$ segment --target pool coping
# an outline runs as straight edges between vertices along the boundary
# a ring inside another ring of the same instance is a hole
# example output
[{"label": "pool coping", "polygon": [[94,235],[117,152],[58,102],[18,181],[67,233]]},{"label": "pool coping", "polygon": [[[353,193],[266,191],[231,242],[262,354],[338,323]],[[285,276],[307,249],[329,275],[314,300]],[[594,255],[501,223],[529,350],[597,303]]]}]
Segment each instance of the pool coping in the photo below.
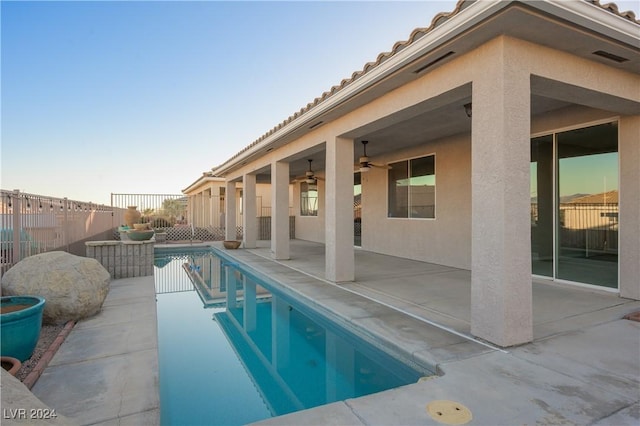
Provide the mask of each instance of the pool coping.
[{"label": "pool coping", "polygon": [[[441,424],[429,416],[425,407],[433,400],[452,400],[464,404],[474,414],[470,424],[525,424],[558,422],[581,424],[634,424],[640,420],[640,323],[622,319],[624,315],[639,310],[640,303],[621,299],[618,305],[588,313],[575,319],[583,325],[575,329],[561,331],[508,351],[483,351],[470,355],[466,351],[475,344],[465,342],[434,350],[435,361],[445,374],[428,380],[367,396],[342,401],[257,422],[264,425],[310,424]],[[358,325],[387,338],[397,330],[400,338],[417,330],[402,329],[407,325],[398,312],[377,318],[373,304],[349,305],[350,301],[362,301],[351,296],[335,300],[335,288],[324,283],[315,287],[304,278],[311,300],[318,288],[333,289],[328,297],[317,299],[314,303],[327,304],[330,311],[339,311]],[[81,411],[87,408],[83,395],[95,393],[86,381],[78,394],[72,391],[68,375],[62,381],[49,364],[45,372],[45,380],[54,379],[51,392],[44,391],[49,406]],[[159,406],[147,406],[135,413],[118,411],[110,417],[94,418],[89,421],[73,418],[83,424],[112,424],[115,418],[137,424],[159,424]],[[74,343],[87,342],[88,334],[79,333],[79,328],[90,326],[97,330],[95,319],[79,322],[57,352],[68,352]],[[247,250],[237,250],[234,255],[251,261],[252,267],[274,263]],[[157,366],[146,365],[146,392],[159,390],[149,379],[158,376]],[[127,282],[130,291],[135,291],[142,284],[154,287],[143,276]],[[138,327],[154,329],[155,322],[146,320],[129,322]],[[155,299],[148,294],[141,298],[155,311]],[[417,357],[427,357],[418,347],[405,349]],[[358,316],[366,306],[374,309],[370,317]],[[129,304],[131,315],[136,315],[136,304]],[[48,402],[49,397],[61,398],[59,404]],[[109,300],[119,295],[110,290]],[[382,320],[392,325],[384,328]],[[117,340],[120,336],[103,336]],[[71,375],[76,367],[66,370]],[[80,367],[89,361],[75,364]],[[157,347],[151,351],[157,355]],[[118,378],[105,376],[110,380]]]},{"label": "pool coping", "polygon": [[[637,423],[640,419],[640,373],[640,352],[640,324],[622,319],[623,315],[640,307],[640,302],[623,300],[603,310],[589,311],[581,315],[583,326],[562,330],[517,347],[491,349],[469,340],[455,344],[432,348],[411,346],[406,336],[419,331],[410,327],[411,312],[386,315],[374,310],[369,319],[356,316],[357,309],[331,296],[323,297],[312,286],[296,280],[289,265],[280,265],[283,269],[282,276],[270,276],[273,280],[287,287],[298,299],[302,297],[331,314],[363,328],[374,337],[397,346],[413,359],[435,367],[440,374],[432,379],[366,396],[342,401],[257,422],[262,425],[311,424],[443,424],[428,414],[427,405],[435,400],[449,400],[464,404],[474,414],[470,424],[522,424],[559,421],[578,424]],[[266,251],[248,249],[227,252],[217,250],[262,273],[270,274],[279,262],[267,257]],[[439,335],[447,328],[430,328],[420,323],[420,330],[429,329],[417,341]],[[340,284],[330,283],[312,276],[324,290],[341,288]],[[609,348],[616,345],[627,360],[621,364]]]}]

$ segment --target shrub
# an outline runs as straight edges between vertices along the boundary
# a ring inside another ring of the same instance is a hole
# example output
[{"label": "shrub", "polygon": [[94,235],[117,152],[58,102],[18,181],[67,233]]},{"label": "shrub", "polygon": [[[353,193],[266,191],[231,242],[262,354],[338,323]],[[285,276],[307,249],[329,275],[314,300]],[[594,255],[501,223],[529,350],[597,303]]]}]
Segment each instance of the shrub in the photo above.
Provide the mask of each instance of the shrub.
[{"label": "shrub", "polygon": [[151,223],[152,228],[161,228],[172,227],[173,225],[173,221],[164,217],[157,217],[152,220]]}]

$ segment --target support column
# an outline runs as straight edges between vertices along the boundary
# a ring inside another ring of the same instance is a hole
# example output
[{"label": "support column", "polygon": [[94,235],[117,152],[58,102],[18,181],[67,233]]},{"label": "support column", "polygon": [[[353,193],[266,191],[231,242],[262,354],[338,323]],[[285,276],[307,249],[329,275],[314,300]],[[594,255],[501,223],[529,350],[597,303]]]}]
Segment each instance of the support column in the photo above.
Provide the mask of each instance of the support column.
[{"label": "support column", "polygon": [[257,195],[256,188],[256,176],[252,174],[245,174],[243,177],[243,195],[242,199],[243,203],[243,242],[244,248],[255,248],[257,239],[257,206],[256,199]]},{"label": "support column", "polygon": [[288,367],[290,362],[289,356],[291,351],[290,346],[290,305],[279,296],[273,293],[271,302],[272,310],[272,364],[277,371]]},{"label": "support column", "polygon": [[250,332],[255,331],[257,324],[257,306],[256,283],[245,276],[244,279],[244,290],[243,294],[244,298],[243,323],[245,332]]},{"label": "support column", "polygon": [[533,338],[532,315],[532,301],[530,203],[530,79],[528,71],[520,68],[509,52],[505,53],[509,46],[499,44],[483,66],[478,68],[473,82],[472,151],[472,265],[471,334],[504,347],[530,342]]},{"label": "support column", "polygon": [[353,140],[344,138],[336,137],[334,141],[330,140],[326,144],[325,227],[325,246],[326,258],[325,271],[326,279],[335,282],[353,281],[355,277],[355,267],[353,237],[354,232],[353,213],[353,159],[354,153]]},{"label": "support column", "polygon": [[286,260],[290,258],[289,217],[289,163],[283,162],[275,162],[271,164],[271,184],[272,188],[271,195],[271,252],[273,258],[277,260]]},{"label": "support column", "polygon": [[236,276],[235,272],[233,268],[229,266],[224,266],[225,271],[226,291],[226,299],[227,309],[235,308],[237,299],[237,283]]},{"label": "support column", "polygon": [[225,191],[225,240],[236,240],[237,235],[236,226],[236,187],[235,182],[227,181]]},{"label": "support column", "polygon": [[640,133],[640,115],[621,117],[619,128],[620,192],[619,217],[619,288],[621,297],[640,300],[640,249],[640,199],[638,195],[640,191],[640,145],[637,138]]},{"label": "support column", "polygon": [[355,357],[355,351],[353,347],[333,333],[327,330],[325,340],[325,359],[335,368],[327,368],[325,374],[325,382],[326,384],[325,393],[327,401],[337,401],[346,399],[354,393],[355,382],[355,370],[356,366]]}]

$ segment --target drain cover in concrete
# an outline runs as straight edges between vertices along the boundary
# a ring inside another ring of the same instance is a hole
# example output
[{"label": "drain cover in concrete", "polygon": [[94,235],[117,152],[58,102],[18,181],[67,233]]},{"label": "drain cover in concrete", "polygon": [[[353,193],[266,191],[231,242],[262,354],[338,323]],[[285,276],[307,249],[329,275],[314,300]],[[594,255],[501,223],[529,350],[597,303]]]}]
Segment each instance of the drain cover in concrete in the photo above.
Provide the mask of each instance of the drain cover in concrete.
[{"label": "drain cover in concrete", "polygon": [[453,401],[443,400],[436,400],[427,404],[426,409],[430,416],[435,420],[441,423],[449,425],[462,425],[467,423],[473,418],[470,410],[462,404]]}]

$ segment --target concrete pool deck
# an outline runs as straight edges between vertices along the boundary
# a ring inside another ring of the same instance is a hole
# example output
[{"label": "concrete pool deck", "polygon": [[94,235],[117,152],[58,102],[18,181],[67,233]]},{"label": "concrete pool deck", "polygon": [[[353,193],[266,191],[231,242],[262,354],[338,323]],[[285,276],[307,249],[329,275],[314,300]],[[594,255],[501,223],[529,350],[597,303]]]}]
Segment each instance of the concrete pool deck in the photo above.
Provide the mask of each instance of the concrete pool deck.
[{"label": "concrete pool deck", "polygon": [[80,425],[148,425],[159,424],[159,407],[157,333],[155,289],[153,276],[113,280],[101,312],[95,316],[77,323],[32,389],[33,394],[50,407]]},{"label": "concrete pool deck", "polygon": [[[474,418],[467,424],[638,424],[640,420],[640,323],[622,319],[624,315],[640,310],[640,302],[619,298],[616,294],[535,281],[533,286],[534,342],[505,350],[492,347],[469,336],[470,272],[452,268],[356,250],[356,282],[338,285],[323,281],[324,249],[323,245],[294,240],[292,244],[292,260],[277,262],[271,261],[268,242],[261,242],[258,248],[229,251],[225,253],[282,283],[287,290],[317,308],[364,331],[370,337],[416,361],[438,369],[442,375],[410,385],[356,399],[351,399],[259,422],[263,424],[442,424],[427,414],[426,405],[435,400],[452,400],[468,408]],[[48,405],[79,424],[159,424],[156,316],[152,277],[115,280],[103,310],[98,316],[77,324],[33,389],[34,394]]]}]

